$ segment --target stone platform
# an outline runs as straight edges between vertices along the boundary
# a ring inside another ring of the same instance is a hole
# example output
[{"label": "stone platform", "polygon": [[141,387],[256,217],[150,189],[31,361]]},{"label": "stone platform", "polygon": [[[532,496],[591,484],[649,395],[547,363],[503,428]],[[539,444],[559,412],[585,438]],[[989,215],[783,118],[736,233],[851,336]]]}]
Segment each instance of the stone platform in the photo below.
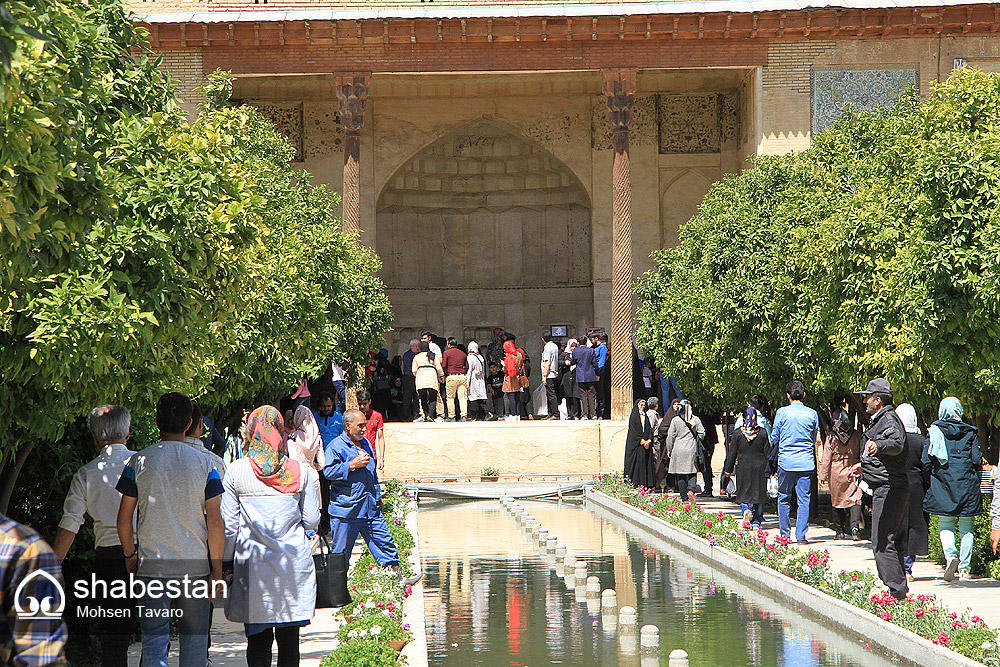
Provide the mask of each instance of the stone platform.
[{"label": "stone platform", "polygon": [[557,421],[531,420],[518,422],[481,422],[387,423],[384,430],[386,441],[385,469],[379,474],[383,479],[396,478],[420,482],[477,479],[484,467],[495,467],[504,476],[515,472],[524,477],[549,476],[588,478],[596,473],[622,469],[627,422],[621,421]]}]

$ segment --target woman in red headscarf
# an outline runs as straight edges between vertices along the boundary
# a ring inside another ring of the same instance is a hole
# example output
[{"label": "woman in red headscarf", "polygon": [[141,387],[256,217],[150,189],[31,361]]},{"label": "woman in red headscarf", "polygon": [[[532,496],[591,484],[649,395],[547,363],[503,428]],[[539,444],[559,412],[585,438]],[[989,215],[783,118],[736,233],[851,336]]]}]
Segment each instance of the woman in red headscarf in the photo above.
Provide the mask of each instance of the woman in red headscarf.
[{"label": "woman in red headscarf", "polygon": [[505,353],[504,364],[504,379],[502,389],[508,402],[509,410],[509,415],[519,415],[519,410],[518,402],[521,388],[525,386],[527,378],[524,374],[524,356],[516,347],[513,341],[504,341],[503,348]]}]

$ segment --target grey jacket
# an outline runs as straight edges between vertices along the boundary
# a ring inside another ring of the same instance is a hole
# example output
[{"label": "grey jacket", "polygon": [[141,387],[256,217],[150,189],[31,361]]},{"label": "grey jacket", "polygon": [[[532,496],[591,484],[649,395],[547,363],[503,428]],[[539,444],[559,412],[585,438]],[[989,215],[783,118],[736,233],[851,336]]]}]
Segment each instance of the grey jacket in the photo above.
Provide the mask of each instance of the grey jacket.
[{"label": "grey jacket", "polygon": [[[893,404],[884,407],[872,417],[871,425],[863,433],[861,445],[861,460],[862,479],[873,488],[888,484],[892,487],[908,488],[905,428],[895,412]],[[873,456],[866,453],[867,443],[870,439],[876,443],[876,452]]]}]

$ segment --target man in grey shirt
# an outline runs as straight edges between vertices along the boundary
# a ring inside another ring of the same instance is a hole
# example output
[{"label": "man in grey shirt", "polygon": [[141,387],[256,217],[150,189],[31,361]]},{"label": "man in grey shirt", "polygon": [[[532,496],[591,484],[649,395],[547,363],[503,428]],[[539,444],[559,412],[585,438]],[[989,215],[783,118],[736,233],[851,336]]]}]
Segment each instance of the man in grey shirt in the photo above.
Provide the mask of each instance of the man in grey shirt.
[{"label": "man in grey shirt", "polygon": [[[190,398],[178,393],[167,393],[159,399],[155,410],[161,441],[134,454],[126,465],[116,488],[123,494],[117,517],[117,530],[125,552],[126,567],[143,585],[146,593],[138,600],[144,659],[143,666],[167,667],[171,611],[177,620],[180,637],[180,667],[204,667],[207,660],[211,600],[216,590],[223,590],[222,565],[225,538],[220,506],[223,489],[219,472],[208,456],[185,443],[185,434],[191,424],[193,408]],[[137,507],[139,512],[134,535],[131,522]]]}]

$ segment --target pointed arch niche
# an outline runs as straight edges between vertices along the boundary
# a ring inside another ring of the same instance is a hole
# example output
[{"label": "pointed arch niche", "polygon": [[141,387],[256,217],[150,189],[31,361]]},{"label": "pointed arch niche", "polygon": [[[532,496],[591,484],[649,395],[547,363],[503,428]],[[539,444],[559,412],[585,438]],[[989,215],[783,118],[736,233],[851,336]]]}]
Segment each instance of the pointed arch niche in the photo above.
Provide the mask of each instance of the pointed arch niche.
[{"label": "pointed arch niche", "polygon": [[434,141],[402,166],[389,180],[379,198],[376,210],[376,247],[383,264],[381,274],[393,303],[396,320],[392,334],[402,346],[415,332],[427,327],[441,334],[483,340],[484,332],[499,326],[534,340],[551,324],[570,324],[571,332],[593,320],[590,201],[582,184],[562,162],[531,140],[489,122],[479,121]]}]

